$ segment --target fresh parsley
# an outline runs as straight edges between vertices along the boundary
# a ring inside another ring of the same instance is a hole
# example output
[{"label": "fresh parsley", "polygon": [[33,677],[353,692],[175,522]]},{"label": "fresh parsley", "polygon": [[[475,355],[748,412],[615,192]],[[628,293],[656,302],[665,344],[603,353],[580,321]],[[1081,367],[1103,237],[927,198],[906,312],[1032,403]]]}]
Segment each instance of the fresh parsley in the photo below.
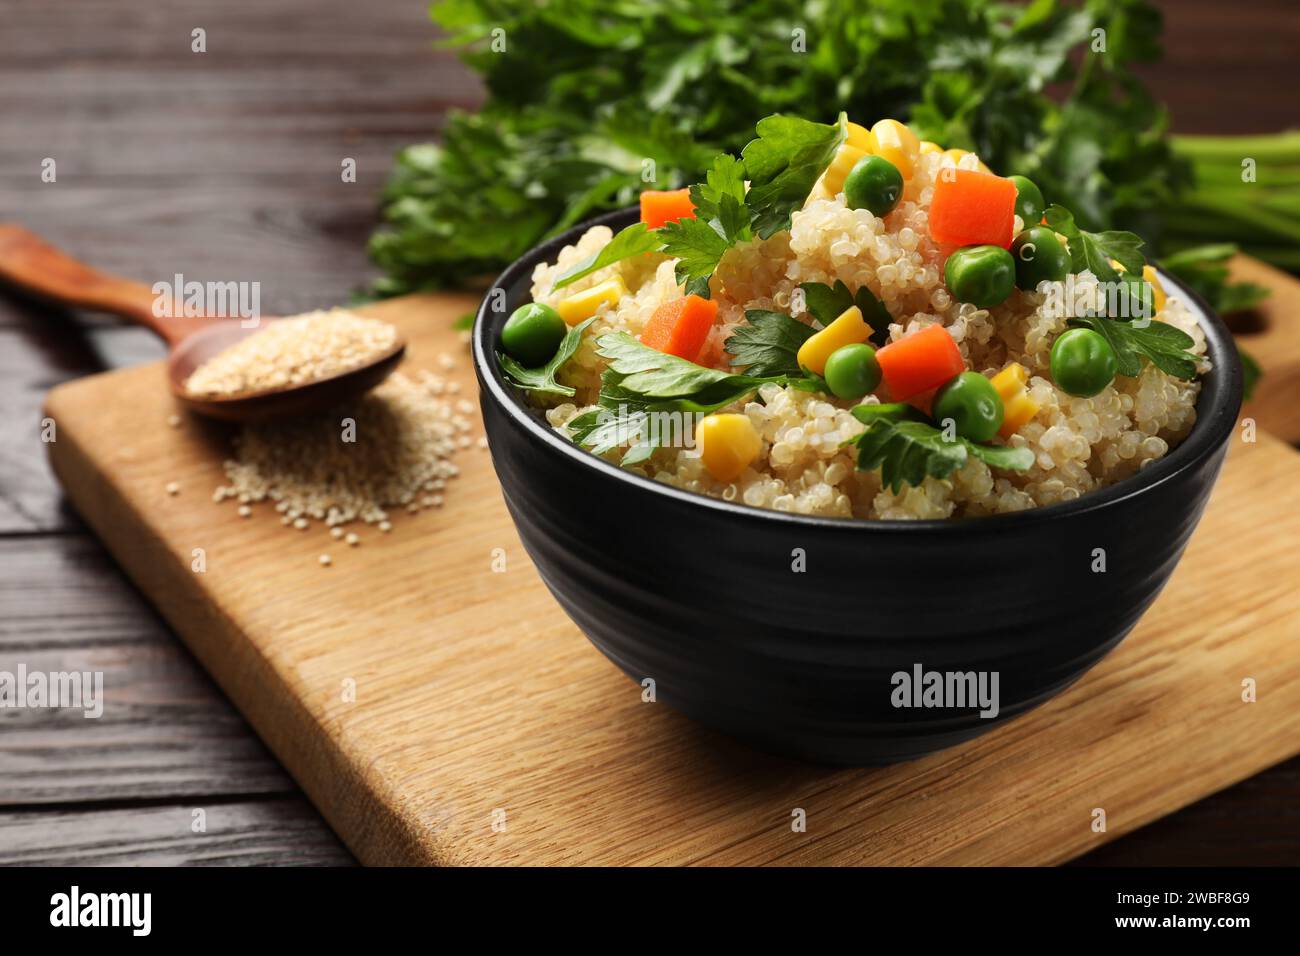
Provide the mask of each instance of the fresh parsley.
[{"label": "fresh parsley", "polygon": [[662,238],[657,232],[648,230],[645,224],[639,222],[626,227],[614,236],[602,249],[566,270],[554,283],[554,289],[562,288],[598,270],[633,256],[661,251],[663,244]]},{"label": "fresh parsley", "polygon": [[862,285],[854,294],[842,280],[837,280],[832,287],[821,283],[804,283],[799,287],[804,293],[807,310],[823,328],[852,306],[857,305],[866,322],[872,328],[871,341],[877,347],[883,346],[888,341],[888,326],[894,320],[881,300],[867,287]]},{"label": "fresh parsley", "polygon": [[792,212],[802,206],[817,179],[827,167],[846,136],[847,120],[842,114],[836,124],[821,124],[794,117],[776,115],[763,118],[755,127],[757,137],[744,148],[741,160],[726,154],[716,157],[703,182],[689,187],[696,216],[672,221],[652,231],[640,222],[622,229],[603,249],[565,271],[554,284],[557,289],[616,262],[651,251],[676,259],[675,275],[688,294],[710,297],[708,282],[725,252],[757,234],[763,238],[790,227]]},{"label": "fresh parsley", "polygon": [[610,332],[597,338],[597,351],[610,362],[603,374],[599,403],[607,408],[708,413],[735,402],[769,381],[781,381],[780,377],[763,377],[732,373],[702,366],[646,346],[624,332]]},{"label": "fresh parsley", "polygon": [[497,353],[498,360],[503,371],[512,384],[519,388],[541,394],[569,397],[575,396],[575,389],[559,384],[555,376],[561,368],[576,352],[580,344],[583,331],[595,321],[594,317],[568,329],[556,353],[546,365],[532,369],[526,369],[514,359],[502,352]]},{"label": "fresh parsley", "polygon": [[803,205],[817,180],[831,163],[839,147],[847,139],[847,117],[842,112],[836,124],[820,124],[799,118],[777,114],[760,120],[756,126],[758,138],[747,144],[742,153],[745,172],[751,182],[746,199],[755,232],[763,239],[790,228],[792,213]]},{"label": "fresh parsley", "polygon": [[1197,376],[1199,365],[1197,357],[1188,350],[1194,346],[1194,340],[1183,331],[1165,322],[1148,321],[1144,324],[1116,320],[1098,316],[1088,316],[1068,319],[1069,326],[1089,328],[1104,336],[1116,354],[1118,374],[1131,377],[1141,374],[1141,359],[1146,359],[1162,371],[1179,379],[1190,380]]},{"label": "fresh parsley", "polygon": [[1031,449],[979,444],[960,437],[951,438],[919,411],[905,402],[876,405],[858,405],[851,412],[867,428],[849,443],[857,448],[858,468],[865,470],[880,469],[882,484],[896,494],[906,485],[920,486],[926,477],[944,479],[963,466],[972,454],[993,467],[1008,470],[1023,470],[1033,466],[1034,458]]},{"label": "fresh parsley", "polygon": [[1074,273],[1090,270],[1101,282],[1120,282],[1120,276],[1110,260],[1118,262],[1128,276],[1140,277],[1146,262],[1140,249],[1144,241],[1133,232],[1121,231],[1088,232],[1078,227],[1072,214],[1062,206],[1053,204],[1044,213],[1047,226],[1067,239]]},{"label": "fresh parsley", "polygon": [[754,376],[797,376],[802,373],[797,360],[798,349],[816,332],[812,327],[783,313],[765,310],[748,310],[744,313],[748,324],[738,326],[726,340],[724,349],[733,356],[730,364],[734,367],[747,367],[747,374]]}]

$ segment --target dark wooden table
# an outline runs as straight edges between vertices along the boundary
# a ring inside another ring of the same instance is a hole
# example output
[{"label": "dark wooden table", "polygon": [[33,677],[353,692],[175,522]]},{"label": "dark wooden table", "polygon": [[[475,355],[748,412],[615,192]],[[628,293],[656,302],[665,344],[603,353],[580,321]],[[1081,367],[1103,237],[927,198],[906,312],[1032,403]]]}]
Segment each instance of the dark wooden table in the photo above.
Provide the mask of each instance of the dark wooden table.
[{"label": "dark wooden table", "polygon": [[[0,219],[18,221],[99,267],[142,279],[259,280],[266,312],[284,314],[344,302],[371,274],[363,249],[391,154],[401,145],[434,137],[447,108],[478,102],[477,86],[449,55],[431,49],[435,34],[421,0],[79,0],[6,0],[0,49]],[[64,710],[0,710],[0,863],[350,864],[352,858],[274,759],[67,506],[47,467],[38,429],[40,401],[49,387],[68,378],[158,358],[163,350],[147,333],[5,296],[0,305],[0,670],[103,670],[111,704],[98,721]],[[1160,94],[1174,104],[1181,128],[1199,131],[1267,131],[1295,122],[1292,54],[1300,47],[1295,10],[1289,1],[1237,4],[1184,0],[1170,26],[1170,63],[1150,75]],[[1087,864],[1294,863],[1300,859],[1300,760],[1294,760],[1090,854]],[[347,156],[357,161],[357,183],[340,182],[340,162]],[[57,183],[41,182],[42,160],[56,160]],[[206,30],[207,53],[191,52],[193,29]],[[195,809],[205,810],[207,832],[192,831]]]}]

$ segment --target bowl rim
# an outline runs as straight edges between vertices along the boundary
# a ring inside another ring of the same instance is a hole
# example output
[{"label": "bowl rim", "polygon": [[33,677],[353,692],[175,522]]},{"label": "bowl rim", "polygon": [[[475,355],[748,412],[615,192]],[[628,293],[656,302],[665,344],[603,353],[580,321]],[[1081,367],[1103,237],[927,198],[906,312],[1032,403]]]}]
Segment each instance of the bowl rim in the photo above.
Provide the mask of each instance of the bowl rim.
[{"label": "bowl rim", "polygon": [[636,220],[640,212],[634,206],[592,218],[534,247],[506,268],[494,281],[476,311],[471,340],[473,361],[480,384],[480,399],[495,402],[513,422],[551,452],[646,493],[665,495],[689,507],[703,508],[740,519],[770,522],[776,528],[811,528],[844,533],[968,535],[981,528],[1002,531],[1083,515],[1129,500],[1160,487],[1202,463],[1222,447],[1235,427],[1242,399],[1242,368],[1229,330],[1202,297],[1177,278],[1157,268],[1162,284],[1176,288],[1195,315],[1204,333],[1212,370],[1201,378],[1202,388],[1196,403],[1197,419],[1189,435],[1171,452],[1133,475],[1107,487],[1081,494],[1078,498],[1015,512],[957,518],[907,520],[806,515],[732,502],[671,486],[623,468],[578,447],[536,417],[504,379],[487,341],[489,305],[497,296],[508,296],[508,288],[529,275],[539,263],[552,261],[563,247],[572,244],[592,226],[605,225],[617,229]]}]

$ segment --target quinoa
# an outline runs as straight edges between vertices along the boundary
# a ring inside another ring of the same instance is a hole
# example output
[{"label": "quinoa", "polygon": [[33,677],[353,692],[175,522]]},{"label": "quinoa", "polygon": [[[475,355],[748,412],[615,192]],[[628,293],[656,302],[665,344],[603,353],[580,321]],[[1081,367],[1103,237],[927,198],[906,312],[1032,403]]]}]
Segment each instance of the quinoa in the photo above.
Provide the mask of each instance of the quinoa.
[{"label": "quinoa", "polygon": [[292,318],[277,320],[220,352],[194,370],[184,383],[185,392],[198,397],[224,397],[289,387],[332,376],[369,363],[391,350],[397,341],[397,330],[390,324],[337,309],[309,313]]},{"label": "quinoa", "polygon": [[[809,323],[813,318],[799,308],[798,285],[813,282],[870,288],[896,320],[887,329],[890,342],[935,323],[947,329],[971,369],[991,376],[1013,361],[1029,372],[1028,393],[1039,405],[1036,415],[1005,443],[1032,449],[1036,463],[1024,472],[995,471],[973,456],[954,474],[893,493],[881,486],[879,471],[858,471],[853,449],[841,446],[864,428],[849,412],[856,403],[769,383],[756,396],[722,410],[747,415],[763,441],[757,458],[734,483],[714,480],[698,457],[682,449],[662,448],[634,469],[666,484],[730,501],[802,514],[883,519],[931,519],[1012,512],[1071,499],[1129,477],[1176,446],[1193,428],[1199,382],[1177,380],[1148,364],[1137,377],[1120,377],[1092,398],[1071,397],[1049,379],[1051,342],[1066,328],[1066,319],[1047,308],[1049,282],[1029,292],[1016,289],[1004,303],[988,311],[956,300],[942,281],[945,253],[930,238],[928,211],[939,171],[955,161],[943,154],[922,154],[904,200],[884,218],[848,207],[842,194],[832,196],[819,184],[786,233],[737,245],[724,254],[710,286],[719,318],[701,355],[717,354],[716,367],[727,368],[730,358],[720,347],[750,309],[777,310]],[[609,228],[596,226],[533,273],[533,300],[553,306],[571,294],[618,275],[630,291],[614,305],[602,306],[574,358],[561,370],[560,381],[576,389],[574,400],[544,403],[547,421],[558,430],[595,404],[605,360],[596,353],[595,338],[608,331],[622,331],[637,337],[659,305],[684,295],[674,276],[674,261],[654,254],[616,263],[557,291],[552,288],[557,275],[601,248],[612,237]],[[1205,370],[1205,338],[1193,315],[1173,291],[1156,318],[1189,333]],[[1072,277],[1078,295],[1100,294],[1095,275],[1086,271]],[[978,169],[979,158],[970,153],[955,163],[961,168]]]},{"label": "quinoa", "polygon": [[[253,504],[271,500],[286,526],[306,531],[313,521],[322,521],[336,533],[342,526],[358,520],[389,531],[389,509],[404,508],[410,511],[442,506],[443,496],[422,496],[425,486],[443,488],[460,473],[452,460],[457,452],[456,434],[471,426],[446,395],[447,383],[438,375],[425,371],[412,378],[397,372],[370,393],[348,405],[300,419],[244,426],[234,439],[235,456],[223,463],[227,484],[217,489],[213,500],[235,499]],[[354,534],[343,540],[355,545]]]}]

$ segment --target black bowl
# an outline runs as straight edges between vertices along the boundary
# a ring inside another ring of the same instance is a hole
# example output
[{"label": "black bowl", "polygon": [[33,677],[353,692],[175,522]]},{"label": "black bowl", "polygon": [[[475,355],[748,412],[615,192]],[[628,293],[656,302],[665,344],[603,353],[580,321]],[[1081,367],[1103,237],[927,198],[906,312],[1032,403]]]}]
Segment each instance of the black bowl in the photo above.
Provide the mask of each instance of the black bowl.
[{"label": "black bowl", "polygon": [[[1072,683],[1127,635],[1167,582],[1202,513],[1221,466],[1241,402],[1242,374],[1230,333],[1200,299],[1166,275],[1198,312],[1213,364],[1199,396],[1197,424],[1181,445],[1128,480],[1068,502],[1013,514],[947,521],[875,521],[805,517],[729,503],[665,486],[594,457],[553,432],[503,379],[494,356],[505,317],[528,300],[532,271],[579,237],[590,222],[542,245],[507,268],[483,302],[473,331],[473,353],[492,458],[520,538],[554,596],[595,645],[634,680],[654,679],[656,700],[764,750],[832,764],[863,765],[904,761],[965,741],[1040,704]],[[971,674],[997,686],[997,716],[981,716],[979,706],[914,706],[895,706],[903,688],[898,673],[914,674],[918,664],[924,672]],[[617,229],[635,220],[633,210],[594,220]],[[801,554],[807,570],[794,571]]]}]

